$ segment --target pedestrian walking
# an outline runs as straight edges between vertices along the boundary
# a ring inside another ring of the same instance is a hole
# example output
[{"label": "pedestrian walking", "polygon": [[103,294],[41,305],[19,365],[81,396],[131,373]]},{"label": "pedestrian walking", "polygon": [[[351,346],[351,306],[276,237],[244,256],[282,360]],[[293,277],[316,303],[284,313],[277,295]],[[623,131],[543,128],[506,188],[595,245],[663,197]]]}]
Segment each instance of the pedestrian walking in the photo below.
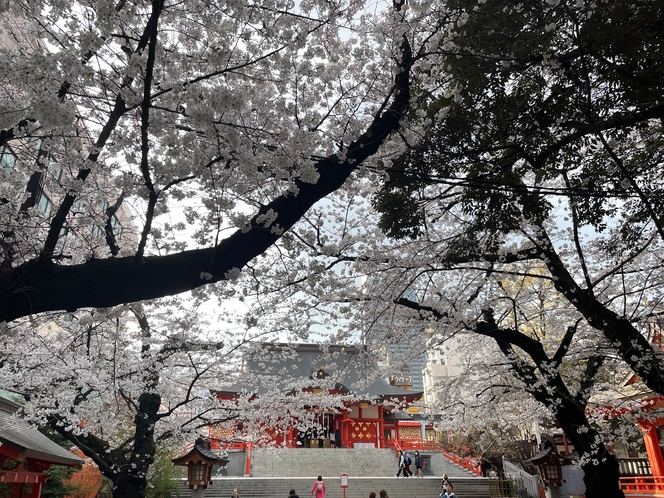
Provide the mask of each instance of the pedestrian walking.
[{"label": "pedestrian walking", "polygon": [[299,498],[299,497],[296,493],[294,489],[292,489],[289,491],[289,495],[288,498]]},{"label": "pedestrian walking", "polygon": [[316,481],[315,481],[310,493],[312,496],[315,492],[315,497],[318,498],[324,498],[325,496],[325,484],[322,478],[323,477],[319,475]]},{"label": "pedestrian walking", "polygon": [[419,451],[415,451],[415,464],[417,472],[417,477],[423,477],[423,473],[422,469],[424,465],[424,461],[422,456],[419,453]]},{"label": "pedestrian walking", "polygon": [[376,493],[372,491],[371,493],[370,491],[369,498],[376,498]]},{"label": "pedestrian walking", "polygon": [[379,495],[380,498],[389,498],[389,497],[386,491],[383,489],[384,490],[380,490]]},{"label": "pedestrian walking", "polygon": [[399,450],[399,456],[398,471],[395,477],[399,477],[399,476],[402,472],[404,477],[408,477],[407,476],[405,468],[404,454],[402,450]]},{"label": "pedestrian walking", "polygon": [[232,498],[239,498],[239,494],[237,489],[233,489],[233,491],[231,497]]},{"label": "pedestrian walking", "polygon": [[404,452],[405,476],[404,474],[405,477],[409,477],[413,475],[412,471],[410,470],[410,466],[412,462],[408,452]]}]

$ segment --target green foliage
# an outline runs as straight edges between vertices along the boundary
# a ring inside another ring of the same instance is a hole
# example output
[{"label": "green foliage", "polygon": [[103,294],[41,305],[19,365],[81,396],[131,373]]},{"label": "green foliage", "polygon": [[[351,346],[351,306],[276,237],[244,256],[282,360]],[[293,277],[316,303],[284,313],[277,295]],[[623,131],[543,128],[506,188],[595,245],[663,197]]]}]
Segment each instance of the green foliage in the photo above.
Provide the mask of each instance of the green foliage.
[{"label": "green foliage", "polygon": [[446,5],[465,20],[452,29],[455,35],[439,48],[443,55],[440,78],[446,94],[436,98],[425,111],[425,137],[387,169],[389,177],[372,204],[381,214],[380,227],[393,238],[417,237],[426,226],[452,210],[462,215],[459,222],[465,233],[452,242],[467,248],[480,243],[493,248],[503,235],[519,229],[524,223],[542,224],[552,213],[554,199],[572,199],[577,223],[603,232],[608,225],[621,227],[620,236],[613,241],[615,251],[640,237],[646,226],[664,215],[662,124],[664,118],[663,29],[664,0],[627,2],[602,1],[572,5],[565,2],[530,0],[518,3],[453,0]]},{"label": "green foliage", "polygon": [[53,465],[49,470],[44,473],[49,476],[49,477],[43,485],[41,494],[42,498],[63,498],[73,492],[76,487],[65,482],[70,478],[75,469],[71,467]]},{"label": "green foliage", "polygon": [[13,459],[7,459],[0,468],[2,470],[12,470],[18,467],[19,463],[19,462]]},{"label": "green foliage", "polygon": [[173,451],[159,446],[155,454],[154,461],[148,473],[148,486],[145,495],[146,498],[170,498],[176,493],[179,497],[178,479],[181,475],[181,469],[173,465],[171,459],[175,456]]},{"label": "green foliage", "polygon": [[0,483],[0,498],[9,498],[11,495],[11,489],[9,485],[5,483]]}]

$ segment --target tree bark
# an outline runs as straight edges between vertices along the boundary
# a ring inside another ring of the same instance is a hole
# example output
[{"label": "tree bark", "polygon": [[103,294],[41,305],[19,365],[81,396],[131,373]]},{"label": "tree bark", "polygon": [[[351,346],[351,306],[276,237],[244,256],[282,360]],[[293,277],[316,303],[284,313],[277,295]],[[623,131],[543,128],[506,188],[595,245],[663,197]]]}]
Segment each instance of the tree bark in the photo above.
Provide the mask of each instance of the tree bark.
[{"label": "tree bark", "polygon": [[562,399],[560,409],[555,411],[555,416],[561,427],[578,452],[583,458],[585,463],[581,466],[584,472],[584,482],[586,486],[585,498],[626,498],[619,484],[619,467],[618,462],[614,455],[610,454],[603,443],[598,443],[602,438],[590,425],[583,408],[571,400]]},{"label": "tree bark", "polygon": [[147,473],[150,466],[153,462],[156,451],[156,446],[154,440],[154,430],[161,399],[160,395],[143,393],[139,398],[139,410],[135,417],[135,440],[127,464],[122,467],[120,471],[111,478],[114,484],[113,498],[138,497],[144,496],[148,484]]},{"label": "tree bark", "polygon": [[[608,452],[599,433],[589,423],[585,411],[586,405],[584,392],[577,396],[572,395],[556,367],[558,360],[553,361],[549,359],[541,343],[516,330],[499,328],[495,322],[491,310],[486,310],[485,315],[486,321],[478,322],[474,332],[493,338],[512,366],[516,376],[526,384],[526,390],[551,411],[583,461],[584,481],[586,488],[585,498],[624,498],[624,494],[620,488],[618,473],[618,463],[615,457]],[[532,359],[532,364],[519,360],[511,345],[519,347]],[[536,376],[536,368],[541,373]]]},{"label": "tree bark", "polygon": [[560,258],[547,235],[540,247],[546,258],[546,263],[551,274],[555,278],[554,283],[556,288],[586,319],[591,326],[602,332],[605,337],[612,345],[626,364],[635,372],[648,388],[664,396],[664,357],[661,352],[656,351],[644,336],[626,319],[619,316],[596,298],[592,289],[585,289],[579,286]]}]

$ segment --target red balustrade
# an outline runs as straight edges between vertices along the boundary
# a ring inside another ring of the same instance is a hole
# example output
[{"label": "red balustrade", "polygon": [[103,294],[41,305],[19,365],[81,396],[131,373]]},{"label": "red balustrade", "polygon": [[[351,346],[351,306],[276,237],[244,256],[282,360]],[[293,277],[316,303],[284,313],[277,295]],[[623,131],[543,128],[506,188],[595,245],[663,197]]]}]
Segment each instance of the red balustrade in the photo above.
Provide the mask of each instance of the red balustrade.
[{"label": "red balustrade", "polygon": [[621,488],[626,495],[657,495],[664,496],[664,476],[637,476],[633,477],[620,477],[619,480]]},{"label": "red balustrade", "polygon": [[443,455],[448,459],[457,464],[463,467],[479,476],[482,476],[482,472],[478,462],[477,458],[465,457],[460,457],[456,455],[445,450],[442,450]]},{"label": "red balustrade", "polygon": [[448,451],[444,450],[438,442],[429,440],[389,439],[387,442],[387,446],[393,449],[398,456],[400,450],[409,451],[441,451],[444,457],[474,473],[479,476],[482,476],[481,468],[479,467],[477,458],[469,457],[460,457]]}]

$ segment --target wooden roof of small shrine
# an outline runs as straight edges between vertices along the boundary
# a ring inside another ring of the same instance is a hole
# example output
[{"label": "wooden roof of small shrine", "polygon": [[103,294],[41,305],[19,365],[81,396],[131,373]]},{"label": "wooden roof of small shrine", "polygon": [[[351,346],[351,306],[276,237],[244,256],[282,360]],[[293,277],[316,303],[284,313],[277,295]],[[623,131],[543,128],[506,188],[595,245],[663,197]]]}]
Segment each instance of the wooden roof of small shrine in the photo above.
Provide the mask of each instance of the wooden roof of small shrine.
[{"label": "wooden roof of small shrine", "polygon": [[198,438],[189,452],[182,456],[172,459],[173,465],[188,465],[191,461],[192,463],[203,462],[212,465],[219,465],[223,466],[228,464],[229,461],[211,450],[209,441]]},{"label": "wooden roof of small shrine", "polygon": [[82,465],[84,461],[57,444],[38,431],[36,427],[19,417],[16,413],[21,406],[4,398],[0,398],[0,446],[6,446],[29,458],[59,465],[74,466]]},{"label": "wooden roof of small shrine", "polygon": [[363,347],[357,346],[324,345],[316,344],[269,344],[265,343],[243,359],[242,382],[217,390],[218,395],[234,396],[243,392],[259,396],[273,387],[285,391],[292,390],[293,383],[304,389],[326,389],[343,393],[352,393],[365,400],[382,399],[397,399],[408,400],[419,399],[423,392],[417,392],[391,385],[380,374],[379,368]]}]

